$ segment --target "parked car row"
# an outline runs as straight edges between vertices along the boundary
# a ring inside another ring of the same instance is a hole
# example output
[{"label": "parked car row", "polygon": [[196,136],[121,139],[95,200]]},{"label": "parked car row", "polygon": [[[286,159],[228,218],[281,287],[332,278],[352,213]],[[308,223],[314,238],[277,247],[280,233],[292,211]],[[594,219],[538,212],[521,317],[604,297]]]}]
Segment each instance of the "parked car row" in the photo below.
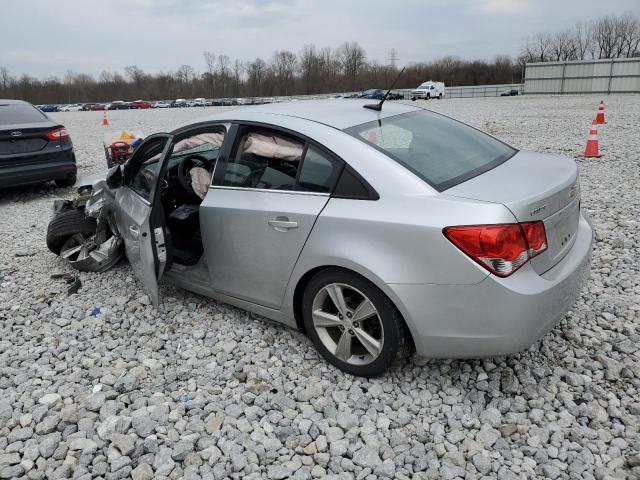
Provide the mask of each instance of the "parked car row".
[{"label": "parked car row", "polygon": [[[382,100],[386,94],[386,90],[376,89],[371,89],[363,92],[356,97],[358,98],[373,99]],[[387,100],[397,100],[404,99],[404,95],[400,94],[396,92],[390,92],[388,96],[387,95]]]},{"label": "parked car row", "polygon": [[137,100],[133,102],[117,101],[102,103],[87,103],[65,104],[53,104],[37,105],[37,108],[46,113],[55,112],[86,111],[116,110],[135,109],[146,109],[151,108],[152,104],[149,102],[141,100]]}]

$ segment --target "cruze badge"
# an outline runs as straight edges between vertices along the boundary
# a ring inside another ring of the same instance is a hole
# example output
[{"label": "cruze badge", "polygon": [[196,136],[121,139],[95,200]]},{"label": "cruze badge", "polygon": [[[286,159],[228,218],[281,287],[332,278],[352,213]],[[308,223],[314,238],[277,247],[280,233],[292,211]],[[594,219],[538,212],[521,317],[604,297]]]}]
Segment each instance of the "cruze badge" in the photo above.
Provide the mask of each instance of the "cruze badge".
[{"label": "cruze badge", "polygon": [[534,216],[541,213],[547,209],[547,205],[545,204],[546,205],[542,205],[529,212],[529,215],[533,217]]},{"label": "cruze badge", "polygon": [[22,135],[22,132],[20,131],[12,131],[10,135],[14,137],[17,137]]}]

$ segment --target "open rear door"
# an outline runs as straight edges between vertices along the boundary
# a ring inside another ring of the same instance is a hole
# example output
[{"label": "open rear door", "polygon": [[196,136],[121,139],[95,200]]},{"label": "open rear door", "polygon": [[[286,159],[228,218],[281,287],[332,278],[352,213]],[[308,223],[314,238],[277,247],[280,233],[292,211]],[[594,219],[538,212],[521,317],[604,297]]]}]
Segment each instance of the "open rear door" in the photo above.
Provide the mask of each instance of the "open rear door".
[{"label": "open rear door", "polygon": [[159,198],[159,180],[163,174],[165,160],[171,144],[171,134],[157,134],[147,138],[136,151],[124,168],[124,185],[116,191],[116,205],[115,214],[117,224],[124,241],[126,254],[135,274],[142,283],[153,304],[157,306],[159,302],[158,281],[164,271],[167,262],[166,237],[162,207]]}]

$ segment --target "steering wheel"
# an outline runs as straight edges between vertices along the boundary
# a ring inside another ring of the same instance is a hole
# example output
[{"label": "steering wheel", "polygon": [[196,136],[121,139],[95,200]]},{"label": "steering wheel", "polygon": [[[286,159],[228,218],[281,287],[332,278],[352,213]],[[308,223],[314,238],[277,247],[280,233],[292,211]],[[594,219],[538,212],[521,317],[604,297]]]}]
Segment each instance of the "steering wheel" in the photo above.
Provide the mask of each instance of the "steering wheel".
[{"label": "steering wheel", "polygon": [[201,167],[206,168],[210,165],[210,161],[201,155],[193,154],[195,155],[190,155],[181,160],[177,168],[178,179],[181,186],[185,191],[187,193],[199,199],[192,186],[192,179],[189,173],[190,169],[194,167]]}]

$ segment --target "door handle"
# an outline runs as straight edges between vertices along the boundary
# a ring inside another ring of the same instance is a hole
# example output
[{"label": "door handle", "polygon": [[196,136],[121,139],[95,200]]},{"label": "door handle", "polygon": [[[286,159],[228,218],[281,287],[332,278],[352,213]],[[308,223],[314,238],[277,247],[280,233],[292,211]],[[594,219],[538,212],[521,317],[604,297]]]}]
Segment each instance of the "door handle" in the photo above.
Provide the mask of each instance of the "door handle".
[{"label": "door handle", "polygon": [[287,217],[280,217],[280,216],[268,221],[268,224],[277,231],[284,232],[289,231],[287,230],[298,228],[298,222],[294,221],[290,221]]},{"label": "door handle", "polygon": [[132,237],[137,239],[139,236],[139,229],[137,226],[133,225],[132,224],[129,228],[130,233],[132,236]]}]

